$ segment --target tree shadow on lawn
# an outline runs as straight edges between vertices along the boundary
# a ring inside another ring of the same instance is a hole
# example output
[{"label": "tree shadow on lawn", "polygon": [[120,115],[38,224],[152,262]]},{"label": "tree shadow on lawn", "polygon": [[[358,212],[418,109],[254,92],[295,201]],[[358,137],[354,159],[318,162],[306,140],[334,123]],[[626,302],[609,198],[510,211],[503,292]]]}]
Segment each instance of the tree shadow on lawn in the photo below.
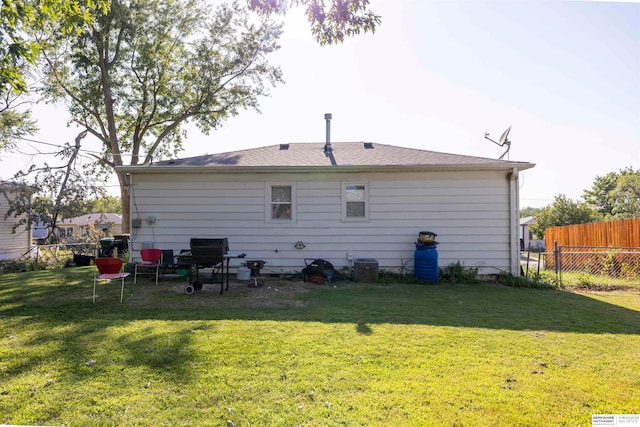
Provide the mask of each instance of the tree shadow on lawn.
[{"label": "tree shadow on lawn", "polygon": [[[0,283],[0,309],[4,309],[4,316],[32,316],[39,313],[54,322],[60,320],[103,323],[107,325],[138,320],[249,320],[294,321],[357,324],[359,332],[366,333],[369,324],[412,324],[509,330],[535,330],[603,334],[640,334],[640,312],[567,291],[512,288],[489,284],[468,285],[372,284],[341,282],[325,285],[271,279],[262,288],[248,288],[245,283],[231,282],[230,292],[220,295],[218,285],[206,285],[192,296],[184,295],[182,282],[161,282],[158,286],[146,284],[126,285],[124,305],[119,303],[119,286],[111,285],[108,297],[91,305],[89,284],[75,281],[71,284],[51,286],[47,283],[25,286]],[[629,294],[629,298],[640,298],[638,294]]]},{"label": "tree shadow on lawn", "polygon": [[[10,283],[0,279],[0,322],[6,342],[10,341],[14,329],[22,333],[23,346],[34,349],[8,361],[4,374],[8,379],[37,368],[47,360],[64,360],[69,383],[86,382],[90,385],[97,373],[119,380],[118,369],[151,371],[153,375],[189,384],[194,374],[189,363],[200,363],[201,351],[191,345],[198,332],[216,338],[217,321],[286,321],[354,324],[357,333],[371,336],[375,324],[396,324],[475,328],[522,331],[535,330],[596,334],[621,334],[640,335],[640,311],[611,304],[583,295],[562,291],[512,288],[489,284],[469,285],[364,284],[344,282],[326,285],[280,281],[268,282],[263,288],[248,288],[245,283],[233,283],[229,292],[220,296],[218,286],[205,285],[204,289],[191,296],[184,295],[181,283],[144,284],[127,287],[125,303],[119,303],[119,286],[114,286],[94,305],[91,301],[92,282],[72,280],[71,284],[46,281],[25,285],[16,279]],[[221,355],[207,354],[209,364]],[[629,298],[640,298],[638,294],[629,294]]]}]

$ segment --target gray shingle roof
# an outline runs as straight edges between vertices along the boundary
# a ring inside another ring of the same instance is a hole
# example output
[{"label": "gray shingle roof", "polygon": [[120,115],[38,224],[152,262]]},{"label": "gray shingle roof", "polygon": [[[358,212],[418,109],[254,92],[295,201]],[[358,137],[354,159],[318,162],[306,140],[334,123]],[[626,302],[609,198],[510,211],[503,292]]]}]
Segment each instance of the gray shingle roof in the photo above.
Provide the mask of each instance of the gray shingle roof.
[{"label": "gray shingle roof", "polygon": [[[522,169],[533,167],[530,163],[508,161],[414,149],[375,143],[351,142],[332,142],[332,150],[337,166],[480,166],[487,167],[491,166],[500,167],[518,166]],[[298,167],[322,167],[331,166],[331,162],[324,152],[325,142],[321,143],[296,143],[275,145],[244,150],[157,162],[149,167]]]}]

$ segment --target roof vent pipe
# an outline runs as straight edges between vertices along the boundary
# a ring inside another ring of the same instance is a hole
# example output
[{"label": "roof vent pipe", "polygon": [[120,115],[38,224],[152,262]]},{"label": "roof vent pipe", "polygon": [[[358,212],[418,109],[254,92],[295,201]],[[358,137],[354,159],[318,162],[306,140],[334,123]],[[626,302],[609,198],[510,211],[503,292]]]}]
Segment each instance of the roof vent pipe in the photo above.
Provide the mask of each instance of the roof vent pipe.
[{"label": "roof vent pipe", "polygon": [[326,113],[324,117],[326,121],[326,141],[324,151],[325,156],[329,157],[332,165],[336,165],[336,163],[332,150],[330,134],[330,124],[332,117],[332,113]]}]

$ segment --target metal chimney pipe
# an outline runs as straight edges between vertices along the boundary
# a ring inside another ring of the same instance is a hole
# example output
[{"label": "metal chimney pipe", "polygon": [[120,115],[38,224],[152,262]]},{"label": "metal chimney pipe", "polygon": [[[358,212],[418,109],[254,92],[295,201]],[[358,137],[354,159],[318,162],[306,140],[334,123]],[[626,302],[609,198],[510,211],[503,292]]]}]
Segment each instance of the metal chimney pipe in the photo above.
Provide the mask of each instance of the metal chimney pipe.
[{"label": "metal chimney pipe", "polygon": [[331,125],[330,123],[332,118],[332,114],[327,112],[324,116],[324,117],[326,121],[326,140],[325,151],[330,150],[331,150],[331,142],[330,135]]},{"label": "metal chimney pipe", "polygon": [[332,114],[330,113],[326,113],[324,117],[325,117],[326,123],[326,141],[324,149],[325,156],[330,158],[331,162],[332,165],[336,165],[336,162],[332,152],[331,140],[330,135],[330,122],[332,118]]}]

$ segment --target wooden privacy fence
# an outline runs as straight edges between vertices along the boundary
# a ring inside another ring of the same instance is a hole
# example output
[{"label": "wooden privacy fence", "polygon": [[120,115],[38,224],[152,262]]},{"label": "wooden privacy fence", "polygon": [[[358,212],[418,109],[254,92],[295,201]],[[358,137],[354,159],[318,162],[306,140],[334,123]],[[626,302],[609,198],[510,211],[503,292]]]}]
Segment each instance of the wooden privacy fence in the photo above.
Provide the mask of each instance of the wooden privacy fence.
[{"label": "wooden privacy fence", "polygon": [[565,226],[547,228],[545,232],[546,252],[554,252],[554,242],[561,246],[579,246],[602,247],[631,248],[636,248],[640,247],[640,218],[639,218]]},{"label": "wooden privacy fence", "polygon": [[637,258],[640,246],[640,218],[619,220],[548,228],[545,233],[546,252],[555,256],[548,256],[545,267],[549,269],[574,270],[581,270],[591,272],[595,270],[604,272],[609,275],[619,273],[626,270],[627,273],[640,274],[640,263]]}]

